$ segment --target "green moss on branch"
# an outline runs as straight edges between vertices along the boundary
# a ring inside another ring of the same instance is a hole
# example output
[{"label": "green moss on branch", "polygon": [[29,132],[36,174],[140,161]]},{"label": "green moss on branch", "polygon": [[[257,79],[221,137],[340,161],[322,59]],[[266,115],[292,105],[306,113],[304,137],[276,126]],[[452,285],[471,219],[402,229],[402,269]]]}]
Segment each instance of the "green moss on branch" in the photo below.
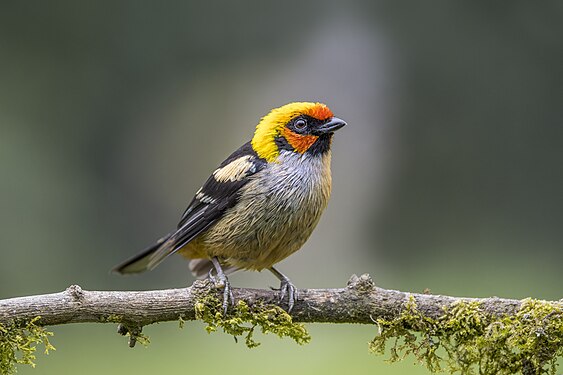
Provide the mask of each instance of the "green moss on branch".
[{"label": "green moss on branch", "polygon": [[4,324],[0,323],[0,374],[14,374],[16,371],[16,364],[23,364],[35,367],[35,353],[37,344],[43,344],[46,355],[51,350],[55,350],[48,338],[54,334],[47,331],[42,327],[35,324],[40,318],[39,316],[27,322],[14,322],[11,324]]},{"label": "green moss on branch", "polygon": [[413,355],[432,372],[445,371],[452,373],[470,374],[497,375],[521,373],[526,374],[556,374],[557,359],[563,355],[563,304],[529,299],[523,301],[519,310],[515,315],[492,317],[485,315],[481,303],[460,301],[445,309],[443,316],[438,319],[432,319],[425,316],[418,310],[415,299],[411,297],[398,318],[391,320],[377,319],[380,331],[379,335],[371,341],[369,347],[372,352],[383,355],[389,346],[391,362],[399,361],[409,355]]},{"label": "green moss on branch", "polygon": [[244,336],[247,347],[252,348],[259,346],[261,344],[255,340],[254,335],[255,330],[258,326],[263,334],[271,333],[275,334],[281,338],[286,337],[292,338],[295,342],[301,345],[309,342],[311,338],[303,324],[293,322],[291,316],[281,308],[275,305],[268,305],[261,303],[257,303],[250,306],[245,302],[241,300],[229,311],[229,315],[225,317],[223,316],[221,303],[214,297],[206,297],[198,302],[195,307],[196,311],[196,318],[203,321],[207,324],[206,329],[209,333],[217,331],[220,327],[226,333],[232,335],[236,338],[239,336]]}]

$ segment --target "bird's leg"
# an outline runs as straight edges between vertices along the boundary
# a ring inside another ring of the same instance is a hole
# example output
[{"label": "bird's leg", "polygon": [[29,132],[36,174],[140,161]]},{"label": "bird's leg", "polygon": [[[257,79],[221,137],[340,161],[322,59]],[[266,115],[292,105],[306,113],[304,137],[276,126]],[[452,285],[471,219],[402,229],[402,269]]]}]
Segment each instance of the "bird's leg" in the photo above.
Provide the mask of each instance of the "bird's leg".
[{"label": "bird's leg", "polygon": [[280,301],[283,301],[287,293],[288,299],[288,312],[291,312],[295,302],[298,298],[298,293],[296,287],[291,283],[290,279],[275,268],[270,266],[269,271],[272,272],[280,281]]},{"label": "bird's leg", "polygon": [[213,275],[213,268],[211,268],[208,273],[208,279],[214,283],[214,284],[216,283],[216,279]]},{"label": "bird's leg", "polygon": [[[234,306],[234,298],[230,284],[230,283],[227,277],[224,273],[217,257],[212,257],[211,260],[215,269],[217,273],[216,277],[221,285],[224,289],[223,294],[223,305],[222,303],[224,315],[226,315],[229,302]],[[210,277],[215,284],[215,279],[210,272]]]}]

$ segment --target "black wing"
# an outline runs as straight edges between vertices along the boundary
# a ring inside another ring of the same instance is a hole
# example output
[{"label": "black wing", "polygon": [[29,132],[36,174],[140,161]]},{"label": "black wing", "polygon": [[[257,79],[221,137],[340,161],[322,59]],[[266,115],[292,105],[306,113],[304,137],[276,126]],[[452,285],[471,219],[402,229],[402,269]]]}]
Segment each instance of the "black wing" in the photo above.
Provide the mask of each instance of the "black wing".
[{"label": "black wing", "polygon": [[222,217],[226,210],[234,206],[238,200],[240,188],[248,182],[250,177],[264,168],[267,162],[263,159],[259,158],[249,142],[248,142],[228,157],[212,174],[197,193],[188,207],[183,214],[176,231],[170,234],[151,254],[146,254],[150,257],[146,263],[146,269],[153,269],[168,256],[173,254],[215,223]]}]

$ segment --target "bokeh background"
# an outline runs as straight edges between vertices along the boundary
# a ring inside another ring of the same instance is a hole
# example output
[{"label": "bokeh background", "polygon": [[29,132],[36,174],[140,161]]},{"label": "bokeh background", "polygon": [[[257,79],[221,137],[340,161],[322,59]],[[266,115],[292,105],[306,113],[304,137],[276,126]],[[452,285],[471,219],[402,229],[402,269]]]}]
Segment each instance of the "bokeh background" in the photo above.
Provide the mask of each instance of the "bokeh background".
[{"label": "bokeh background", "polygon": [[[333,150],[333,199],[309,243],[279,266],[300,287],[343,287],[351,274],[370,273],[379,286],[419,292],[426,288],[443,295],[563,298],[563,102],[563,2],[450,2],[294,1],[203,2],[71,1],[1,1],[0,16],[0,298],[60,291],[74,283],[91,290],[130,290],[181,287],[193,282],[184,259],[172,257],[151,273],[133,277],[111,276],[108,269],[172,229],[195,191],[224,157],[250,138],[255,124],[270,108],[298,100],[324,101],[349,125],[336,135]],[[275,337],[262,337],[263,345],[253,351],[223,334],[206,335],[201,323],[191,322],[181,331],[174,322],[144,328],[153,344],[131,350],[111,325],[79,325],[54,327],[56,351],[46,357],[39,353],[37,369],[20,367],[19,374],[181,373],[312,374],[349,373],[426,374],[411,358],[393,366],[367,352],[367,342],[377,333],[374,326],[309,325],[314,341],[303,348]],[[278,282],[268,273],[238,273],[230,279],[235,286],[274,287]]]}]

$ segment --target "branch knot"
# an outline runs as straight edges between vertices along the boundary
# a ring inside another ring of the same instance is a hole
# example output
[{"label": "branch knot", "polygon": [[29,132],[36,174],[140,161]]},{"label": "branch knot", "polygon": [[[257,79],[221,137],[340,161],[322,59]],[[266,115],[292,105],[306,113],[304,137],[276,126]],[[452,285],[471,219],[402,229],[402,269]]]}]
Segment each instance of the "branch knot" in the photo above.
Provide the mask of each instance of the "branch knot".
[{"label": "branch knot", "polygon": [[70,285],[66,290],[66,291],[71,297],[74,301],[80,304],[84,301],[84,292],[80,286],[78,285]]},{"label": "branch knot", "polygon": [[360,293],[369,293],[375,289],[375,284],[369,274],[363,274],[359,277],[355,274],[351,276],[351,277],[347,283],[347,288],[355,290]]}]

